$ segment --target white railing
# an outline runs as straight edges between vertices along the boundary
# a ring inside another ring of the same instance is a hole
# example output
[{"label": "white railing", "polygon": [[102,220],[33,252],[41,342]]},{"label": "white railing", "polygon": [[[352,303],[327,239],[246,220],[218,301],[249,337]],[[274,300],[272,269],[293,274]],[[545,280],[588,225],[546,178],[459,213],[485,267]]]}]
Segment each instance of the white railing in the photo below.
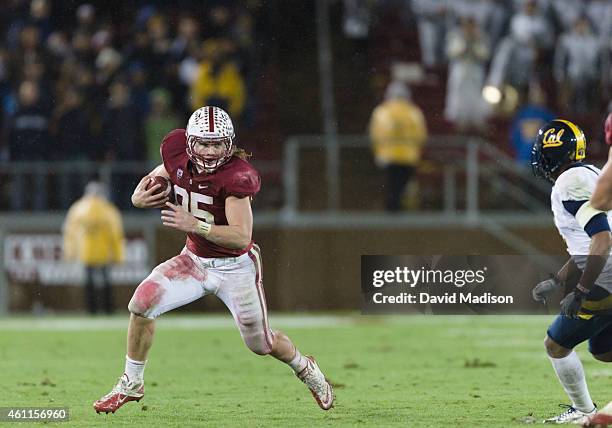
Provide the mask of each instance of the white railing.
[{"label": "white railing", "polygon": [[[0,211],[65,211],[69,205],[81,196],[87,181],[96,178],[108,186],[113,200],[119,204],[122,209],[130,206],[129,196],[140,178],[152,170],[157,164],[144,161],[122,161],[104,162],[82,161],[20,161],[10,162],[0,162]],[[279,161],[254,161],[255,165],[262,175],[279,170]],[[20,203],[16,204],[14,200],[16,193],[22,193]],[[20,208],[24,199],[32,200],[24,208]],[[37,192],[47,193],[36,201]]]},{"label": "white railing", "polygon": [[[481,180],[486,178],[499,193],[522,207],[513,214],[540,214],[547,213],[550,187],[547,183],[534,177],[528,167],[522,165],[494,146],[480,139],[454,136],[436,136],[427,141],[427,156],[434,165],[442,178],[443,185],[439,190],[442,194],[443,206],[436,214],[459,216],[474,223],[487,210],[482,208],[480,202],[486,191],[481,188]],[[287,220],[304,214],[300,209],[300,172],[301,152],[305,149],[320,149],[322,153],[326,147],[324,136],[295,136],[286,141],[283,162],[284,205],[283,214]],[[341,150],[368,150],[371,144],[367,136],[339,136],[336,141]],[[339,200],[329,202],[323,211],[328,215],[333,214],[340,205]],[[453,151],[453,158],[445,157],[445,153]],[[402,215],[419,215],[418,211]],[[340,172],[335,170],[337,183]],[[463,200],[459,200],[460,195],[464,195]],[[331,181],[326,177],[326,184]],[[460,204],[464,209],[457,209]]]}]

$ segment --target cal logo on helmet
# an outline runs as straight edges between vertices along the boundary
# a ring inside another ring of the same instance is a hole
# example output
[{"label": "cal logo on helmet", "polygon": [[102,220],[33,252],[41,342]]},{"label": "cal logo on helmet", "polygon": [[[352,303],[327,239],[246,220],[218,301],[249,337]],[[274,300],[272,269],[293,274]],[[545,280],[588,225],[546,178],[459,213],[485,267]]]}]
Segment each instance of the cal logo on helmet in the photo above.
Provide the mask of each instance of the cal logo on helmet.
[{"label": "cal logo on helmet", "polygon": [[557,147],[562,145],[563,143],[561,139],[562,136],[565,131],[566,130],[562,128],[558,130],[554,128],[551,128],[544,132],[543,139],[543,147],[547,148],[548,147]]},{"label": "cal logo on helmet", "polygon": [[543,177],[553,182],[556,175],[562,167],[585,158],[586,152],[586,139],[582,130],[576,125],[568,120],[560,119],[556,119],[543,126],[538,132],[537,137],[532,148],[532,155],[531,159],[532,169],[536,176]]}]

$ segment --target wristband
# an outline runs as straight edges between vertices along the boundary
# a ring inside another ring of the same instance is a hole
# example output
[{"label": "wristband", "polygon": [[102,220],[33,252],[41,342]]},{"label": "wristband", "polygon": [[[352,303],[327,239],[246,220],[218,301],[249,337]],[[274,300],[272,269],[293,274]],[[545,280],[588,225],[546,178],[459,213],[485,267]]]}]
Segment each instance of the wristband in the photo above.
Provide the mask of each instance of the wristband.
[{"label": "wristband", "polygon": [[196,227],[196,233],[197,233],[202,236],[207,237],[209,234],[212,227],[210,224],[203,221],[198,221],[198,223]]},{"label": "wristband", "polygon": [[586,295],[589,294],[590,290],[589,289],[585,287],[580,284],[577,284],[575,288],[580,292]]}]

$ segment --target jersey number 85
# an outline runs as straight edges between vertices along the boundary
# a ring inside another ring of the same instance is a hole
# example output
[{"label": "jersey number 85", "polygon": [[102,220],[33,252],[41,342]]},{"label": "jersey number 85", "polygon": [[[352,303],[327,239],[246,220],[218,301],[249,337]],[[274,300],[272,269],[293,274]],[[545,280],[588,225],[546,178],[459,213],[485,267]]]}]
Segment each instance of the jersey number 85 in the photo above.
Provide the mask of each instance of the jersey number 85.
[{"label": "jersey number 85", "polygon": [[174,184],[174,189],[175,195],[180,195],[181,204],[184,209],[192,214],[197,218],[211,224],[215,224],[213,214],[198,207],[200,203],[211,205],[213,204],[213,197],[194,192],[188,194],[187,190]]}]

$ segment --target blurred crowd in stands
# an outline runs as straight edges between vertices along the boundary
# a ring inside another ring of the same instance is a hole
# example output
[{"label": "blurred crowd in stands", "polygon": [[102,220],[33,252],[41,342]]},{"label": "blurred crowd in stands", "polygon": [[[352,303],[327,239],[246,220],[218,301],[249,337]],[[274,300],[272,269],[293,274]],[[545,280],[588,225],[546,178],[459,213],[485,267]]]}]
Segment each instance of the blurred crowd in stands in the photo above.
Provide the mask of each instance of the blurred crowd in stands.
[{"label": "blurred crowd in stands", "polygon": [[[295,133],[322,133],[318,84],[316,2],[293,2],[250,0],[133,0],[3,0],[0,24],[0,162],[26,160],[128,160],[159,162],[159,141],[169,129],[183,125],[193,108],[209,103],[225,108],[234,118],[243,145],[245,131],[254,132],[258,142],[256,158],[260,160],[264,149],[273,154],[268,159],[280,159],[285,138]],[[520,162],[527,161],[533,136],[542,123],[560,114],[582,124],[590,141],[597,140],[608,107],[612,78],[612,0],[341,0],[329,2],[336,106],[340,134],[365,133],[364,124],[381,98],[394,62],[419,62],[424,72],[420,83],[408,80],[414,104],[422,110],[430,136],[451,133],[485,136],[489,141],[509,146]],[[41,191],[24,201],[25,186],[50,186],[45,177],[34,173],[31,177],[15,176],[9,190],[2,188],[13,210],[48,207],[48,195]],[[59,176],[58,208],[67,208],[89,178],[65,175]],[[113,198],[122,209],[128,207],[130,198],[113,191]],[[110,187],[131,190],[128,182]]]},{"label": "blurred crowd in stands", "polygon": [[[411,150],[416,153],[424,148],[424,164],[417,155],[416,167],[425,165],[429,156],[436,157],[421,140],[405,130],[422,128],[414,123],[415,114],[407,110],[421,111],[430,135],[482,137],[526,166],[530,164],[531,148],[539,128],[556,117],[564,117],[578,123],[586,132],[589,160],[596,163],[607,156],[602,140],[603,120],[612,108],[610,100],[612,77],[612,0],[343,0],[342,28],[346,39],[367,47],[369,53],[368,64],[371,79],[379,82],[375,91],[379,101],[383,96],[383,87],[389,82],[384,101],[375,108],[371,116],[369,129],[376,161],[387,171],[389,198],[386,209],[397,210],[401,192],[404,209],[408,207],[405,175],[393,174],[392,165],[401,165],[404,172],[410,169],[402,154]],[[402,99],[404,112],[390,107],[389,89],[402,82],[410,84],[413,99]],[[380,163],[381,146],[387,149],[384,165]]]},{"label": "blurred crowd in stands", "polygon": [[[344,0],[343,33],[350,38],[373,38],[380,20],[381,9],[395,10],[395,14],[403,17],[404,29],[413,22],[417,28],[415,41],[420,49],[420,60],[425,72],[447,79],[444,117],[459,132],[487,135],[487,127],[496,116],[516,114],[516,119],[528,129],[513,129],[512,134],[518,159],[524,160],[526,140],[531,146],[532,138],[542,121],[557,114],[569,116],[578,121],[600,120],[611,107],[609,100],[612,78],[611,56],[612,50],[612,0],[424,0],[371,2],[367,0]],[[425,108],[426,117],[442,113],[429,111]],[[404,61],[412,59],[396,55],[395,60]]]},{"label": "blurred crowd in stands", "polygon": [[471,125],[482,127],[489,112],[481,93],[484,86],[488,85],[487,102],[496,103],[508,87],[515,91],[519,100],[527,101],[530,89],[541,85],[551,72],[554,78],[557,102],[569,114],[584,114],[597,107],[603,100],[599,97],[610,82],[610,54],[612,47],[612,2],[605,0],[515,0],[511,2],[485,0],[475,1],[463,0],[448,2],[441,0],[414,0],[414,5],[417,16],[423,63],[429,68],[448,61],[449,67],[447,100],[445,116],[462,127]]},{"label": "blurred crowd in stands", "polygon": [[[230,1],[208,1],[205,9],[198,1],[187,2],[180,8],[166,2],[114,11],[108,5],[98,8],[86,2],[69,7],[47,0],[4,0],[0,22],[0,96],[2,133],[0,141],[0,160],[141,160],[160,161],[159,147],[162,137],[172,128],[183,127],[192,109],[210,103],[225,108],[237,122],[249,119],[248,94],[253,81],[254,35],[253,19],[247,8]],[[23,178],[12,187],[12,208],[23,209]],[[33,208],[42,208],[45,203],[43,196],[33,200]]]},{"label": "blurred crowd in stands", "polygon": [[64,15],[60,22],[54,22],[51,0],[5,0],[2,10],[0,56],[0,97],[4,134],[2,140],[2,157],[15,160],[56,159],[61,160],[87,159],[159,160],[159,139],[170,129],[183,125],[191,110],[209,102],[227,109],[237,121],[244,117],[251,78],[254,42],[253,21],[249,11],[235,2],[209,1],[207,7],[181,8],[146,5],[136,9],[133,14],[119,16],[106,8],[100,11],[88,3],[58,11]]}]

